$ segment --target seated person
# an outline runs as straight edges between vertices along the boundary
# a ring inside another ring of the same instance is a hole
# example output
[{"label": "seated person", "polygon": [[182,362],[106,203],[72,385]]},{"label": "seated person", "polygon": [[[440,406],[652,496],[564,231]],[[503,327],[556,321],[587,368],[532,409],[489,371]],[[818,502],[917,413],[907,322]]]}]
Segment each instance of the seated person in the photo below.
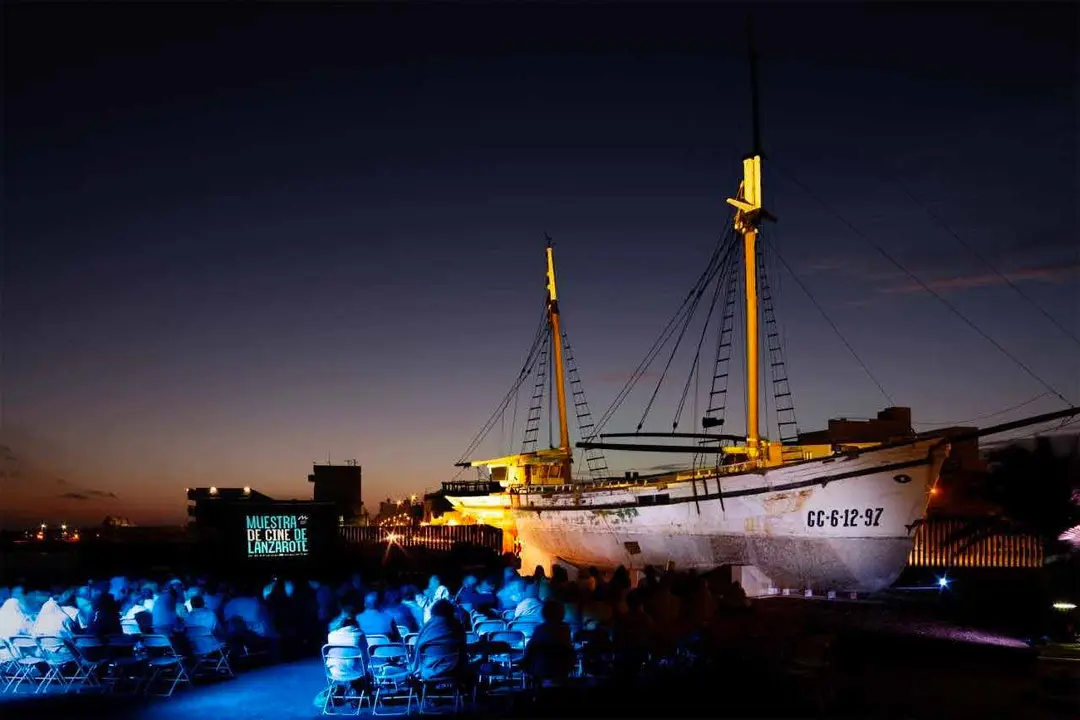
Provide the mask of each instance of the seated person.
[{"label": "seated person", "polygon": [[356,647],[365,647],[363,634],[351,612],[351,608],[347,606],[339,617],[331,623],[326,642],[330,645]]},{"label": "seated person", "polygon": [[[363,656],[357,657],[342,657],[346,652],[333,647],[328,649],[325,662],[326,668],[331,677],[337,680],[346,680],[362,673],[364,666]],[[363,637],[353,617],[347,616],[341,619],[337,628],[330,631],[327,638],[327,645],[362,648]]]},{"label": "seated person", "polygon": [[365,597],[365,609],[355,617],[361,631],[366,635],[380,635],[385,636],[389,639],[396,639],[398,635],[393,616],[380,608],[378,592],[369,592]]},{"label": "seated person", "polygon": [[543,604],[542,613],[543,621],[536,629],[526,646],[523,663],[524,668],[535,679],[539,681],[564,679],[570,675],[576,663],[576,657],[569,626],[564,622],[564,608],[559,601],[549,600]]},{"label": "seated person", "polygon": [[200,595],[195,595],[190,598],[191,609],[183,620],[186,631],[196,628],[205,629],[211,636],[218,637],[224,634],[216,615],[205,606],[205,599]]},{"label": "seated person", "polygon": [[[454,606],[446,599],[435,601],[430,608],[430,618],[421,630],[415,646],[412,670],[421,679],[441,678],[462,673],[467,666],[466,640],[464,628],[456,618]],[[437,653],[433,654],[428,651],[438,647]]]}]

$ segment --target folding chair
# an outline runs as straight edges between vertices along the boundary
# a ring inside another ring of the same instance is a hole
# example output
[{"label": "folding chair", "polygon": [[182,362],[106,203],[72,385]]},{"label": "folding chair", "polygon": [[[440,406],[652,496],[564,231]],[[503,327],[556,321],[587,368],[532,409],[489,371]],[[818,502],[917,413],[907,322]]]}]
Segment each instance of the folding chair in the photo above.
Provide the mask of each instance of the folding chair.
[{"label": "folding chair", "polygon": [[97,689],[103,688],[99,675],[101,667],[107,664],[109,658],[106,645],[99,639],[94,636],[77,635],[72,638],[70,644],[76,664],[75,676],[73,678],[73,683],[79,683],[80,690],[84,687],[91,687]]},{"label": "folding chair", "polygon": [[532,636],[541,623],[535,620],[516,620],[508,623],[507,630],[521,632],[527,642]]},{"label": "folding chair", "polygon": [[149,670],[146,659],[141,653],[138,636],[121,634],[109,636],[106,640],[106,650],[108,658],[103,683],[105,691],[111,694],[116,692],[128,684],[132,694],[137,693],[142,687],[148,676]]},{"label": "folding chair", "polygon": [[21,667],[19,663],[20,654],[10,643],[7,638],[0,637],[0,692],[6,692],[10,686],[14,684],[20,673]]},{"label": "folding chair", "polygon": [[[369,648],[370,658],[369,667],[375,688],[375,695],[372,710],[372,715],[401,715],[409,713],[412,703],[413,691],[410,683],[409,654],[404,643],[377,645]],[[384,713],[379,710],[385,706],[386,700],[402,700],[407,700],[404,712]]]},{"label": "folding chair", "polygon": [[[328,645],[323,646],[321,652],[327,685],[321,715],[359,715],[367,695],[366,649],[355,646]],[[349,708],[352,702],[356,703],[355,709]],[[360,685],[358,695],[356,685]],[[340,698],[337,691],[341,691]]]},{"label": "folding chair", "polygon": [[513,681],[516,673],[521,673],[522,687],[525,683],[525,678],[521,668],[526,640],[521,631],[504,630],[491,633],[486,637],[490,650],[488,657],[491,663],[501,669],[500,679]]},{"label": "folding chair", "polygon": [[127,635],[135,635],[137,636],[142,634],[142,629],[138,622],[135,618],[125,618],[121,620],[121,628],[123,633]]},{"label": "folding chair", "polygon": [[192,655],[191,674],[196,677],[201,669],[205,669],[210,673],[234,678],[234,673],[229,662],[228,651],[226,645],[212,634],[210,628],[201,626],[192,626],[185,629],[185,636]]},{"label": "folding chair", "polygon": [[65,676],[65,670],[74,670],[77,666],[74,654],[58,636],[41,636],[36,639],[39,650],[39,656],[48,668],[36,690],[37,694],[46,692],[51,685],[57,684],[65,693],[73,681],[74,672],[69,676]]},{"label": "folding chair", "polygon": [[473,630],[476,634],[483,638],[493,632],[505,631],[508,627],[502,620],[485,620],[474,625]]},{"label": "folding chair", "polygon": [[43,682],[45,675],[40,672],[41,668],[45,664],[36,641],[32,636],[20,635],[9,638],[9,645],[15,656],[16,671],[14,677],[5,689],[9,689],[15,693],[24,681],[34,682],[35,674],[39,675],[35,689]]},{"label": "folding chair", "polygon": [[190,677],[185,666],[183,657],[176,651],[170,638],[165,635],[153,634],[143,636],[141,642],[143,648],[147,654],[147,662],[149,669],[149,675],[144,690],[145,694],[151,694],[151,690],[157,681],[164,680],[169,686],[167,691],[163,693],[153,693],[165,697],[169,697],[180,683],[191,683]]},{"label": "folding chair", "polygon": [[[419,648],[418,666],[421,670],[415,677],[415,682],[420,688],[418,712],[423,715],[430,709],[429,701],[438,700],[452,700],[454,713],[460,712],[464,703],[462,690],[465,686],[465,669],[456,664],[460,654],[459,648],[449,644],[430,644]],[[427,661],[437,661],[441,658],[452,659],[454,667],[449,672],[426,676],[422,673]]]}]

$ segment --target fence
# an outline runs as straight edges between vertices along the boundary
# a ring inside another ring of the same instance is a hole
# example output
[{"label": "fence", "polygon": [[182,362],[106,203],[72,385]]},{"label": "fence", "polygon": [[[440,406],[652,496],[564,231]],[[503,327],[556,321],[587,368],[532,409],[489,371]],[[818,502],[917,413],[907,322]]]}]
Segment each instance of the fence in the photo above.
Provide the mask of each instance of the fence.
[{"label": "fence", "polygon": [[948,542],[949,538],[967,524],[967,520],[956,518],[928,520],[916,529],[913,549],[909,553],[908,565],[912,567],[961,568],[1040,568],[1044,562],[1044,550],[1039,538],[1032,536],[1014,536],[994,535],[965,548],[965,541],[953,543]]},{"label": "fence", "polygon": [[502,551],[502,530],[488,525],[443,525],[435,526],[381,528],[373,526],[359,527],[340,527],[342,540],[349,545],[370,545],[395,544],[404,547],[422,547],[435,550],[449,551],[456,545],[460,544],[486,548],[498,552]]}]

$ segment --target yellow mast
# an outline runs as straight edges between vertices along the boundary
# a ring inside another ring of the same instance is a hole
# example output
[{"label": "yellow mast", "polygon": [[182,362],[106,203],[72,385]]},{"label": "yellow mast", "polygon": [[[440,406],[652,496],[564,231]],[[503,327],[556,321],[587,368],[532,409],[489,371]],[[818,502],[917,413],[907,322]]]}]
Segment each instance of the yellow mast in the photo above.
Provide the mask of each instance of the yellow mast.
[{"label": "yellow mast", "polygon": [[548,314],[552,333],[552,339],[555,389],[558,409],[560,438],[560,444],[559,448],[565,452],[567,458],[564,479],[569,480],[569,466],[571,454],[565,394],[562,339],[557,296],[552,246],[549,241],[546,249],[547,263]]},{"label": "yellow mast", "polygon": [[744,276],[745,298],[747,410],[747,446],[752,457],[757,455],[760,445],[758,362],[758,309],[756,279],[756,248],[759,220],[763,218],[774,219],[762,208],[761,195],[761,149],[757,73],[757,58],[754,46],[751,22],[748,17],[747,28],[751,77],[751,98],[753,149],[749,156],[743,160],[743,179],[739,187],[737,198],[726,201],[736,208],[734,223],[736,229],[744,238]]},{"label": "yellow mast", "polygon": [[728,203],[736,208],[735,228],[744,238],[744,267],[746,347],[747,418],[747,444],[752,454],[757,451],[760,438],[758,384],[758,319],[756,277],[756,257],[757,223],[762,210],[761,203],[761,156],[756,154],[743,160],[744,177],[736,199],[727,199]]}]

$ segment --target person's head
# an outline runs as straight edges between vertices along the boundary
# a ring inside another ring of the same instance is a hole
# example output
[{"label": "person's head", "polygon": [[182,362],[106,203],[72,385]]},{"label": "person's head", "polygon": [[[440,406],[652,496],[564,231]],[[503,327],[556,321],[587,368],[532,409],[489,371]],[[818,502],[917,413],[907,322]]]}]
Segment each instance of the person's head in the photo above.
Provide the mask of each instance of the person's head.
[{"label": "person's head", "polygon": [[343,603],[341,606],[341,614],[344,616],[351,617],[356,614],[356,610],[355,606],[350,603]]},{"label": "person's head", "polygon": [[434,591],[438,589],[441,585],[441,579],[436,575],[432,575],[429,580],[428,587],[429,591]]},{"label": "person's head", "polygon": [[344,616],[338,624],[338,628],[345,628],[358,627],[358,624],[355,618],[350,614],[345,616]]},{"label": "person's head", "polygon": [[379,594],[376,592],[370,592],[365,595],[364,602],[365,610],[377,610],[379,607]]},{"label": "person's head", "polygon": [[554,600],[549,600],[544,603],[541,613],[544,622],[551,623],[562,622],[564,615],[564,608],[562,604]]},{"label": "person's head", "polygon": [[388,588],[383,591],[382,598],[384,605],[388,607],[398,604],[400,600],[400,595],[398,590],[394,588]]},{"label": "person's head", "polygon": [[463,588],[472,588],[476,586],[478,582],[476,577],[473,575],[467,575],[463,578],[462,585]]},{"label": "person's head", "polygon": [[190,599],[190,603],[192,610],[201,609],[205,607],[205,602],[203,597],[199,594],[194,594]]},{"label": "person's head", "polygon": [[431,607],[431,615],[432,619],[437,617],[446,620],[454,617],[455,613],[454,606],[447,600],[443,599],[435,602]]},{"label": "person's head", "polygon": [[538,564],[534,567],[533,577],[535,580],[546,579],[546,572],[543,566]]},{"label": "person's head", "polygon": [[626,604],[628,609],[632,612],[638,612],[642,610],[643,606],[643,600],[641,592],[636,589],[629,591],[626,596]]},{"label": "person's head", "polygon": [[560,565],[555,565],[552,570],[552,578],[553,582],[563,584],[568,583],[568,574],[566,568]]}]

